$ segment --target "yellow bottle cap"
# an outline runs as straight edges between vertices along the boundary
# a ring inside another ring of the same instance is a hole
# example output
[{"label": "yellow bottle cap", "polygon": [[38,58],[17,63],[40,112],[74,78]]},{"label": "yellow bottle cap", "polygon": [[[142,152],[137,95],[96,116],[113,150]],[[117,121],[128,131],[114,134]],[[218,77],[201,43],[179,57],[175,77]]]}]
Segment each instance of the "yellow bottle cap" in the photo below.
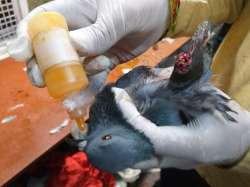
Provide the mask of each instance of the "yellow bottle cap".
[{"label": "yellow bottle cap", "polygon": [[62,28],[68,30],[68,27],[65,18],[60,14],[56,12],[42,12],[44,13],[40,13],[31,18],[31,19],[28,24],[28,32],[31,39],[33,40],[36,36],[37,35],[42,32],[46,32],[55,28]]}]

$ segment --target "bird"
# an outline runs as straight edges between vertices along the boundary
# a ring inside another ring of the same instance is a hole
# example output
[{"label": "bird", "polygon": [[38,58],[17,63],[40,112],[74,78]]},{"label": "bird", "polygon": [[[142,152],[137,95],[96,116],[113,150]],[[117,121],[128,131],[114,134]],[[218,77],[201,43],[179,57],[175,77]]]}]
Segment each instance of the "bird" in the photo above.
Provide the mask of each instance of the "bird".
[{"label": "bird", "polygon": [[[212,32],[212,25],[208,22],[203,22],[198,28],[194,35],[182,49],[178,51],[177,55],[166,58],[164,63],[161,63],[161,67],[153,67],[139,66],[123,76],[116,82],[105,86],[96,96],[94,102],[90,108],[89,119],[87,120],[88,126],[88,131],[85,139],[87,143],[84,149],[88,156],[91,163],[98,168],[113,173],[132,167],[137,163],[150,159],[155,156],[153,145],[145,135],[132,127],[124,118],[119,108],[116,103],[114,94],[111,89],[115,87],[124,89],[128,93],[138,110],[143,116],[159,126],[174,125],[186,125],[198,116],[207,112],[213,113],[214,110],[218,110],[226,120],[237,122],[229,113],[234,111],[226,105],[230,99],[218,93],[215,88],[209,81],[212,74],[210,68],[212,61],[212,55],[207,43],[213,37]],[[171,74],[167,74],[166,70],[174,64],[174,68]]]}]

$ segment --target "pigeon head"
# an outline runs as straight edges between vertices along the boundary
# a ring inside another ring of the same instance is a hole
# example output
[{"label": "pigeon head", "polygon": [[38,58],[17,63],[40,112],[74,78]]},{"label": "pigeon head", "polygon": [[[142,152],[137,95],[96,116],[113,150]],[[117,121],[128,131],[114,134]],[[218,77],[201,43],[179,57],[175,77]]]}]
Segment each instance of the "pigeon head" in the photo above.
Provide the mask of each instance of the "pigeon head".
[{"label": "pigeon head", "polygon": [[87,139],[87,144],[85,150],[88,155],[90,162],[95,166],[103,170],[108,171],[114,173],[120,171],[124,169],[132,166],[141,161],[147,160],[151,158],[154,151],[152,145],[146,137],[142,134],[131,127],[123,117],[117,106],[115,102],[114,95],[112,91],[110,86],[106,86],[101,93],[97,95],[96,99],[92,106],[90,110],[90,117],[88,123],[89,127]]}]

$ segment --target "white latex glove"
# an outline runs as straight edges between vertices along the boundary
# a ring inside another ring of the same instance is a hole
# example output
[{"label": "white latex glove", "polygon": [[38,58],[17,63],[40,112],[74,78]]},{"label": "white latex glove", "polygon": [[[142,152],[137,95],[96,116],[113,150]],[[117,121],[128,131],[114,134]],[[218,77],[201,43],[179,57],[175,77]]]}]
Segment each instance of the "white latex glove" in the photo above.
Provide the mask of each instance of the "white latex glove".
[{"label": "white latex glove", "polygon": [[[145,134],[145,136],[149,138],[153,145],[157,156],[151,160],[137,164],[135,167],[147,169],[157,167],[174,167],[182,169],[188,169],[193,168],[199,165],[208,165],[212,164],[219,165],[232,165],[241,159],[248,150],[250,146],[250,113],[245,110],[234,101],[230,101],[228,105],[231,109],[237,112],[239,114],[230,113],[235,120],[239,121],[236,123],[225,120],[220,112],[216,111],[212,114],[207,113],[190,122],[187,126],[169,126],[159,127],[147,119],[140,115],[126,91],[118,88],[113,88],[113,93],[114,91],[116,101],[124,116],[133,127]],[[218,89],[214,88],[217,91],[221,93]]]},{"label": "white latex glove", "polygon": [[27,24],[31,17],[39,13],[46,11],[56,11],[62,14],[66,19],[69,27],[71,31],[70,36],[73,44],[81,56],[96,56],[107,52],[107,56],[97,57],[86,66],[87,73],[91,75],[104,71],[108,71],[113,68],[121,61],[126,61],[137,56],[146,50],[160,38],[166,29],[168,10],[168,0],[104,0],[54,0],[35,9],[27,16],[21,22],[18,27],[16,40],[12,41],[7,44],[9,50],[10,56],[18,60],[24,61],[28,61],[28,74],[33,84],[39,87],[45,86],[39,69],[34,59],[31,60],[32,54],[31,42],[27,32]]}]

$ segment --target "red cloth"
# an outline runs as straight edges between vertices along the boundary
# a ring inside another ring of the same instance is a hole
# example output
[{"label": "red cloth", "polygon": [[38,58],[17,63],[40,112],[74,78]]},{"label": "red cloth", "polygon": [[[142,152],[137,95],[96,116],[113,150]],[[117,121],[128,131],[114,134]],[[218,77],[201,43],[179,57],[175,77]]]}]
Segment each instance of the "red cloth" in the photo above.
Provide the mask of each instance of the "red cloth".
[{"label": "red cloth", "polygon": [[51,169],[51,173],[49,178],[47,187],[114,187],[115,185],[115,178],[110,174],[99,170],[93,167],[88,161],[87,156],[86,154],[82,152],[77,152],[79,153],[76,153],[71,156],[67,156],[62,159],[63,160],[58,159],[58,157],[54,159]]}]

